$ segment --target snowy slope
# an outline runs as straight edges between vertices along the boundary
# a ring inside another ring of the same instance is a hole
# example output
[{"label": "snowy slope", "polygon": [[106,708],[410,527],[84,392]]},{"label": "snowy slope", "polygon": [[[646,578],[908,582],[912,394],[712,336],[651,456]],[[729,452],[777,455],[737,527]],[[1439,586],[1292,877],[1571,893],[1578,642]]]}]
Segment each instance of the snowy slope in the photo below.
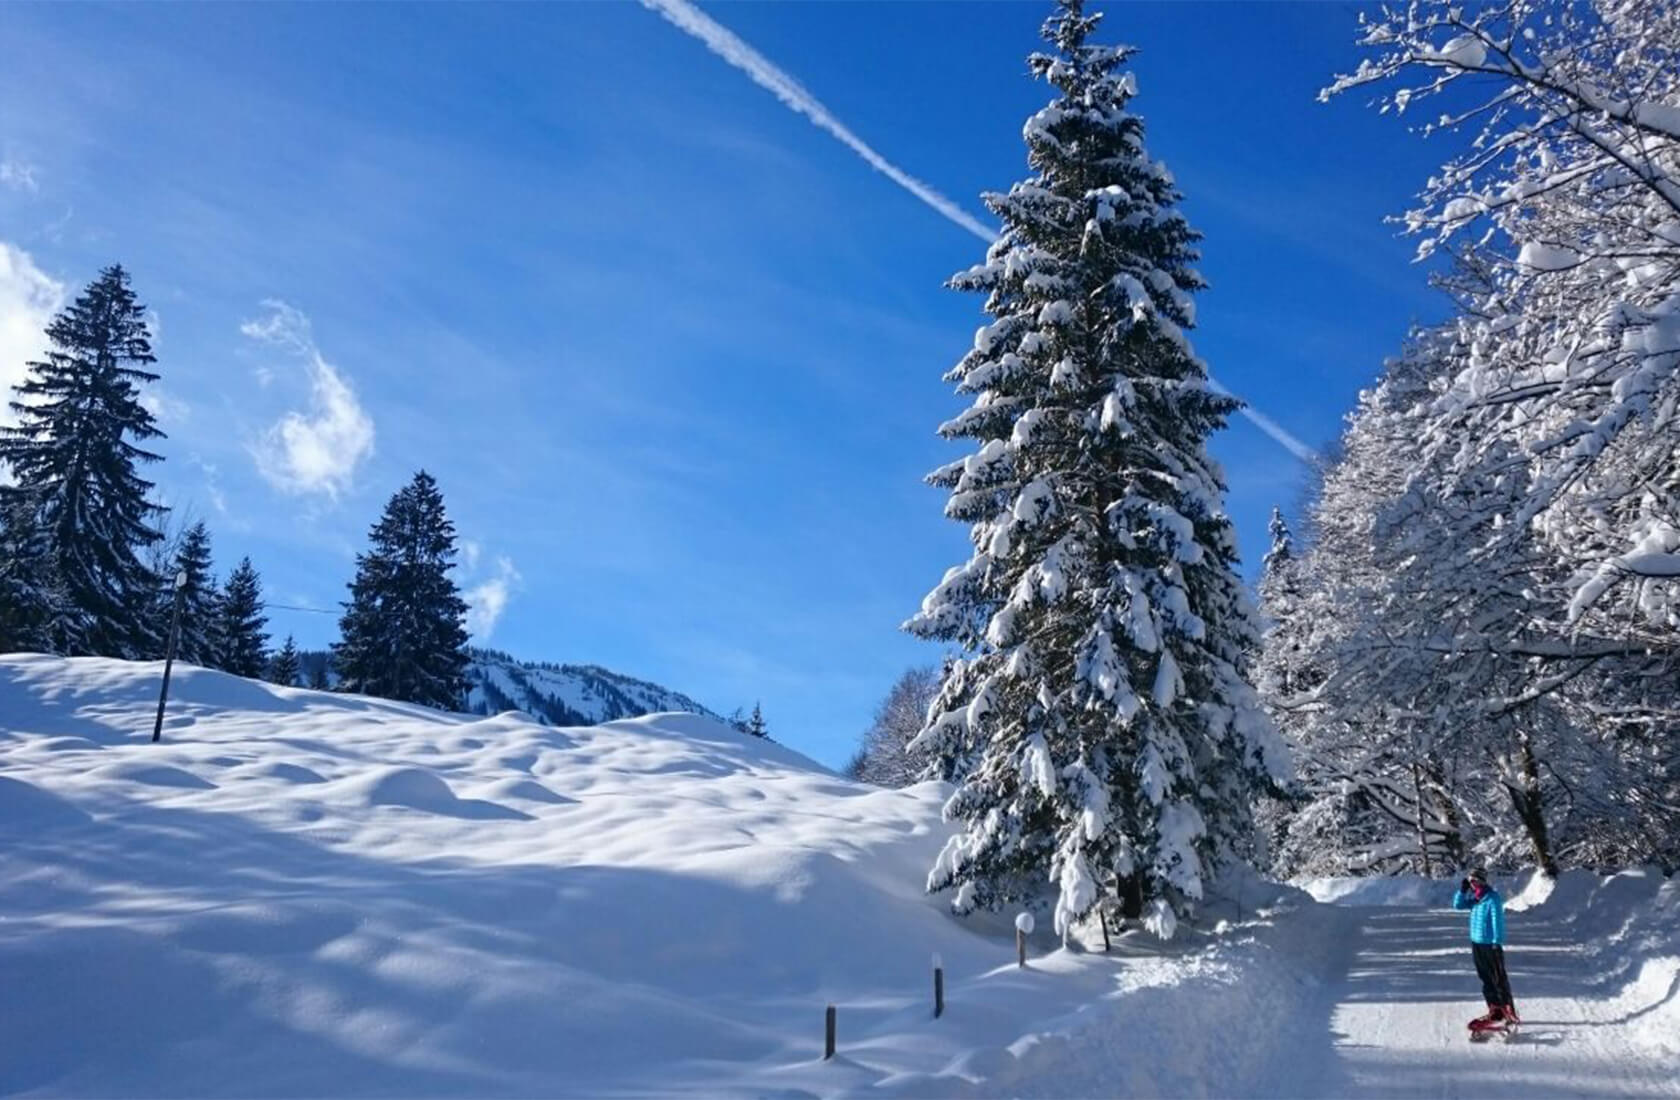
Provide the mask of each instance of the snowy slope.
[{"label": "snowy slope", "polygon": [[[1680,893],[1654,876],[1572,877],[1513,917],[1512,971],[1534,1040],[1496,1049],[1466,1047],[1460,1029],[1475,1005],[1460,915],[1411,905],[1330,905],[1253,881],[1228,885],[1227,924],[1161,944],[1129,932],[1108,956],[1035,942],[1031,967],[1017,969],[1005,919],[957,923],[920,886],[943,837],[937,785],[886,792],[843,781],[796,753],[695,715],[665,714],[589,728],[547,728],[514,715],[481,719],[180,669],[163,745],[147,744],[159,666],[9,655],[0,671],[0,1095],[341,1096],[872,1096],[1347,1095],[1350,1091],[1447,1096],[1680,1095],[1675,1077]],[[948,1013],[931,1018],[929,962],[937,952],[947,968]],[[840,1006],[840,1057],[821,1061],[823,1005]],[[1436,892],[1413,882],[1386,899],[1430,899]]]}]

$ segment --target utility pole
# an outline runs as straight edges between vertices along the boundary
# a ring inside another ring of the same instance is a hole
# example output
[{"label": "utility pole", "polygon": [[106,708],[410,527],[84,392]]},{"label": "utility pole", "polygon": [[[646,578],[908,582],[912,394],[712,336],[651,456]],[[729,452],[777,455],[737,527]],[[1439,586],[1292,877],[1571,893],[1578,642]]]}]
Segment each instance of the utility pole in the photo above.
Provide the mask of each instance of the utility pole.
[{"label": "utility pole", "polygon": [[183,569],[175,575],[173,607],[166,652],[166,660],[153,734],[151,739],[153,743],[160,741],[162,725],[178,635],[179,622],[186,583],[188,578],[186,573]]}]

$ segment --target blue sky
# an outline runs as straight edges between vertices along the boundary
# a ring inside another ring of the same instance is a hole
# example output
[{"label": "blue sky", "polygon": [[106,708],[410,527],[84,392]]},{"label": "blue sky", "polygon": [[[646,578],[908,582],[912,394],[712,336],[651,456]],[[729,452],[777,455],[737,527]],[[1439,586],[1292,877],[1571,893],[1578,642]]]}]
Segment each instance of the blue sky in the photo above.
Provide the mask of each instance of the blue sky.
[{"label": "blue sky", "polygon": [[[898,673],[939,653],[896,630],[968,544],[921,475],[956,454],[933,430],[962,405],[939,378],[969,345],[981,304],[940,284],[982,257],[984,247],[656,14],[628,2],[507,5],[0,5],[0,381],[13,382],[43,310],[117,260],[156,314],[165,463],[153,470],[170,504],[210,523],[221,567],[249,553],[276,603],[336,608],[370,525],[392,491],[422,465],[438,477],[466,548],[459,579],[481,606],[474,623],[487,643],[533,659],[592,662],[674,686],[723,711],[761,699],[775,736],[837,765]],[[1355,5],[1328,3],[1110,3],[1105,38],[1133,42],[1151,151],[1176,173],[1191,221],[1206,234],[1196,347],[1222,381],[1312,446],[1323,445],[1412,321],[1443,310],[1384,216],[1399,212],[1442,154],[1354,100],[1314,102],[1333,72],[1356,65]],[[978,195],[1026,175],[1020,125],[1048,96],[1024,74],[1046,3],[727,3],[703,9],[788,72],[882,155],[982,217]],[[1240,419],[1215,441],[1247,561],[1258,562],[1272,504],[1294,505],[1304,485],[1299,462]],[[334,617],[273,609],[270,627],[312,647],[332,640]]]}]

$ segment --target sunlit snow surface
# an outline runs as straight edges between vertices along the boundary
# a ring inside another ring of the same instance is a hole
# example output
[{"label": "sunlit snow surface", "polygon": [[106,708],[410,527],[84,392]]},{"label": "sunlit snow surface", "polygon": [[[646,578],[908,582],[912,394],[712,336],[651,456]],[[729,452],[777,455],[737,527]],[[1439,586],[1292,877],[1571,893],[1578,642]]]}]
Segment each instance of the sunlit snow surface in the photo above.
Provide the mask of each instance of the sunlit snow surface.
[{"label": "sunlit snow surface", "polygon": [[[163,744],[149,744],[158,665],[0,656],[0,1095],[291,1096],[868,1096],[1329,1095],[1386,1084],[1388,1093],[1475,1095],[1676,1093],[1675,885],[1648,876],[1568,880],[1511,922],[1513,980],[1541,1011],[1535,1045],[1467,1050],[1459,1030],[1475,1002],[1459,914],[1419,908],[1324,905],[1250,880],[1214,899],[1228,923],[1182,930],[1167,948],[1139,931],[1116,937],[1112,955],[1062,950],[1041,930],[1027,970],[1014,966],[1013,913],[963,925],[920,889],[944,837],[938,784],[892,793],[841,780],[795,752],[694,715],[661,715],[589,728],[545,728],[514,714],[482,719],[178,668]],[[823,1006],[839,1006],[840,1056],[821,1061]],[[930,962],[936,952],[946,966],[947,1014],[932,1019]]]}]

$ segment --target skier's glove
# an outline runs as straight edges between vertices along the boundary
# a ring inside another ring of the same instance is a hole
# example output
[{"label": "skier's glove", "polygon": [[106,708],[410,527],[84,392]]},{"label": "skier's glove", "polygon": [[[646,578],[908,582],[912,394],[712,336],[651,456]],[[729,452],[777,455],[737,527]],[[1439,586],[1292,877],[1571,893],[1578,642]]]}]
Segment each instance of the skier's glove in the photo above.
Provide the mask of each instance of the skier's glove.
[{"label": "skier's glove", "polygon": [[1462,879],[1461,878],[1460,892],[1465,893],[1470,892],[1471,886],[1470,881],[1467,877]]}]

